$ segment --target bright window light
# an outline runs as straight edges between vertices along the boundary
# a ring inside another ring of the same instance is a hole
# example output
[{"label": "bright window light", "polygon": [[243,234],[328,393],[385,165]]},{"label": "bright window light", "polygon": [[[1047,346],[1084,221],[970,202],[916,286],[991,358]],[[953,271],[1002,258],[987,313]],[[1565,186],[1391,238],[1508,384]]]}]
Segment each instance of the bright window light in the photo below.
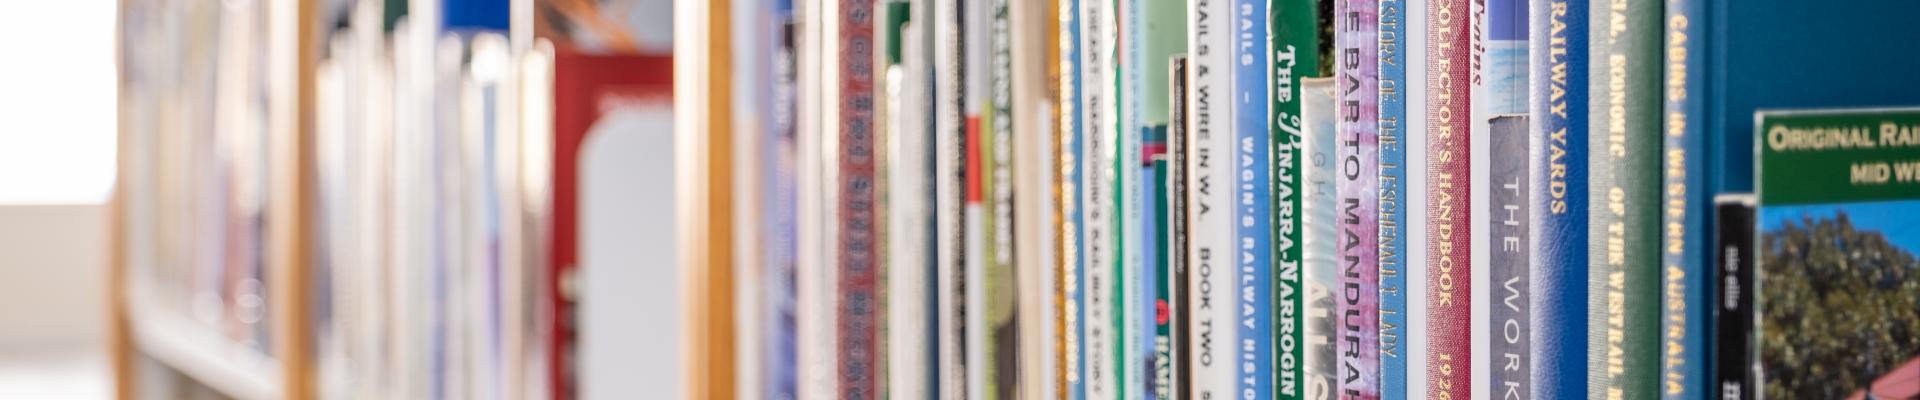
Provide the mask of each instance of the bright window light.
[{"label": "bright window light", "polygon": [[0,204],[72,204],[104,202],[110,194],[115,176],[117,115],[117,85],[115,50],[116,1],[108,0],[9,2],[8,11],[0,14],[0,51],[5,53],[0,64]]}]

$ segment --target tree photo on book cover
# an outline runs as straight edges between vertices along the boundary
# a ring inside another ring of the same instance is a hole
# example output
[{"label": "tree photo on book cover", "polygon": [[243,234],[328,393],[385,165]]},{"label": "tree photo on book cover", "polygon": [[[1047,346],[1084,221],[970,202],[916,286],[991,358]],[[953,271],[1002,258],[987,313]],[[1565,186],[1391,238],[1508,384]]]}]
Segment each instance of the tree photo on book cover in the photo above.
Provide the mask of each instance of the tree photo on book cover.
[{"label": "tree photo on book cover", "polygon": [[1881,379],[1914,359],[1920,352],[1920,297],[1919,267],[1912,247],[1901,245],[1920,238],[1920,221],[1875,213],[1848,212],[1855,207],[1915,209],[1920,202],[1893,202],[1868,205],[1851,205],[1768,208],[1759,251],[1763,297],[1760,346],[1764,368],[1766,398],[1792,399],[1877,398],[1898,386],[1911,386],[1914,380]]}]

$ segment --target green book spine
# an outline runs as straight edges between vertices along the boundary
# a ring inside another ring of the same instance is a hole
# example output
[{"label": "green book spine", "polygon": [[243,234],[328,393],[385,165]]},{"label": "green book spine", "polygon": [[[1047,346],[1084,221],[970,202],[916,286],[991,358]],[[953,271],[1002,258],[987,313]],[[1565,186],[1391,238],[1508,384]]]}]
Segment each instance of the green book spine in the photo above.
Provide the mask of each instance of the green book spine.
[{"label": "green book spine", "polygon": [[1303,125],[1301,79],[1320,74],[1320,44],[1319,7],[1316,0],[1270,0],[1268,4],[1271,89],[1268,93],[1271,103],[1272,158],[1273,250],[1274,341],[1274,396],[1279,399],[1306,399],[1304,351],[1306,345],[1304,288],[1302,278],[1303,243],[1301,217],[1303,189],[1301,133]]},{"label": "green book spine", "polygon": [[1017,366],[1019,355],[1016,273],[1014,259],[1014,158],[1013,153],[1015,112],[1013,104],[1012,38],[1008,0],[994,0],[989,4],[988,27],[988,109],[982,120],[991,133],[983,136],[982,155],[988,159],[989,172],[981,177],[983,188],[987,191],[985,227],[988,238],[986,242],[986,322],[985,343],[987,359],[982,367],[988,375],[981,378],[987,385],[979,396],[987,400],[1013,399],[1020,392]]},{"label": "green book spine", "polygon": [[1660,264],[1661,160],[1663,139],[1661,135],[1663,4],[1657,0],[1596,0],[1590,3],[1590,91],[1589,192],[1590,326],[1590,395],[1595,397],[1641,399],[1659,396],[1661,288]]}]

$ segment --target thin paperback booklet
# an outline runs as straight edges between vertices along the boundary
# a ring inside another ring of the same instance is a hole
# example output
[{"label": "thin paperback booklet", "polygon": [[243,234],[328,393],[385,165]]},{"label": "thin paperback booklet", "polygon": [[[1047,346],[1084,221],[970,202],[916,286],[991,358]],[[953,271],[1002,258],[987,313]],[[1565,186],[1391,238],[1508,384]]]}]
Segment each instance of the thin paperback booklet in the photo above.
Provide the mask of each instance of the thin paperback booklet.
[{"label": "thin paperback booklet", "polygon": [[1757,236],[1753,247],[1758,279],[1750,288],[1756,295],[1757,331],[1750,335],[1757,348],[1761,398],[1900,398],[1913,396],[1912,372],[1920,362],[1920,344],[1910,339],[1920,320],[1912,305],[1920,303],[1920,277],[1913,268],[1920,241],[1915,210],[1920,208],[1920,108],[1759,111],[1755,117],[1755,184],[1758,201]]}]

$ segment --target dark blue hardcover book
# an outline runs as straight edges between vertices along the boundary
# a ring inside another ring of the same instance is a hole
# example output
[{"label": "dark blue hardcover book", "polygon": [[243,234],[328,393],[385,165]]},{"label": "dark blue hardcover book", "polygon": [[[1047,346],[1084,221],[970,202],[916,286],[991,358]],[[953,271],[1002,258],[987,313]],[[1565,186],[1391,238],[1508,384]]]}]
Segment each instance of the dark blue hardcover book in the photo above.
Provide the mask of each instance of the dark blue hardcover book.
[{"label": "dark blue hardcover book", "polygon": [[1531,194],[1536,238],[1532,275],[1534,294],[1530,299],[1533,310],[1533,386],[1535,399],[1583,399],[1589,396],[1588,346],[1589,322],[1587,304],[1589,287],[1587,206],[1588,98],[1588,0],[1553,0],[1532,9],[1530,42],[1531,74],[1530,118],[1534,126],[1530,149],[1533,189]]},{"label": "dark blue hardcover book", "polygon": [[[1716,356],[1715,326],[1708,322],[1717,298],[1710,296],[1713,254],[1701,250],[1715,241],[1710,214],[1713,195],[1754,191],[1754,113],[1760,109],[1894,106],[1920,104],[1920,74],[1905,73],[1920,62],[1920,55],[1911,45],[1920,40],[1920,29],[1914,29],[1910,16],[1920,15],[1920,2],[1883,0],[1830,3],[1778,0],[1668,0],[1667,37],[1666,161],[1669,208],[1663,214],[1668,223],[1662,246],[1673,246],[1675,239],[1685,240],[1680,252],[1663,253],[1665,274],[1685,273],[1684,279],[1668,278],[1667,286],[1680,285],[1684,310],[1668,309],[1663,317],[1670,324],[1683,317],[1686,364],[1663,373],[1681,375],[1663,383],[1663,395],[1673,398],[1696,398],[1721,391],[1708,378],[1722,373],[1705,361]],[[1672,201],[1685,201],[1679,208]]]}]

